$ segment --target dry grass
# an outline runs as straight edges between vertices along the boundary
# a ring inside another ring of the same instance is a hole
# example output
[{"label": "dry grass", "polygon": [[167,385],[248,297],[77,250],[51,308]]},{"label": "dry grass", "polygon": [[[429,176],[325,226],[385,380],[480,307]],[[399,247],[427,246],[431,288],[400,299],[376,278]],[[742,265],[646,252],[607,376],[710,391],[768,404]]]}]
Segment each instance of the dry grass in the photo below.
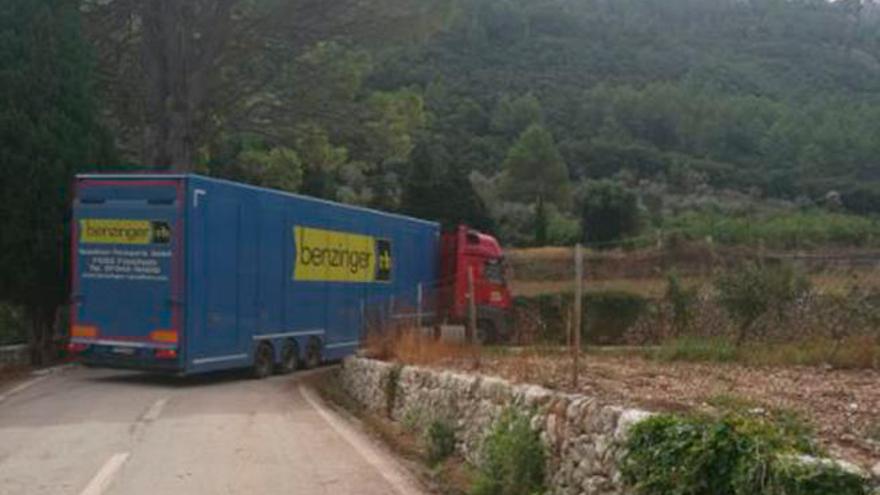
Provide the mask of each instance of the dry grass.
[{"label": "dry grass", "polygon": [[418,365],[431,365],[453,360],[468,359],[478,362],[481,354],[477,347],[461,343],[451,342],[436,339],[415,328],[401,328],[390,330],[368,332],[363,351],[368,357],[389,361]]},{"label": "dry grass", "polygon": [[[496,353],[482,358],[480,372],[518,382],[539,384],[551,389],[582,393],[607,403],[640,407],[650,410],[671,412],[696,411],[719,407],[719,397],[735,397],[742,403],[773,410],[792,411],[814,426],[822,444],[833,454],[870,467],[880,460],[880,444],[870,441],[872,435],[877,435],[880,413],[880,372],[873,370],[850,370],[805,366],[759,366],[736,363],[676,362],[663,362],[630,355],[586,354],[581,358],[579,387],[572,387],[572,361],[563,349],[530,349]],[[443,362],[434,366],[468,371],[472,366],[468,360]]]},{"label": "dry grass", "polygon": [[854,336],[837,341],[825,338],[816,338],[797,343],[770,345],[748,345],[740,353],[739,361],[748,364],[758,366],[826,366],[836,369],[873,369],[880,370],[880,344],[876,338],[868,336]]}]

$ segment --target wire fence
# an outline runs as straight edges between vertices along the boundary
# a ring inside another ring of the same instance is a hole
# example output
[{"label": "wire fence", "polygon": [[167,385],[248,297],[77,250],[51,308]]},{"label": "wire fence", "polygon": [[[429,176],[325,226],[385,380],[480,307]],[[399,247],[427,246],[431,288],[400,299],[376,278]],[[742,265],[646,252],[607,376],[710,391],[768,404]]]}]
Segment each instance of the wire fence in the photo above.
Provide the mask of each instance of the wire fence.
[{"label": "wire fence", "polygon": [[[827,339],[834,341],[851,338],[878,339],[880,325],[880,251],[844,249],[808,252],[715,246],[708,242],[639,250],[587,251],[584,255],[582,336],[588,344],[654,344],[672,338],[691,336],[761,341],[769,340],[795,342],[806,339]],[[566,342],[572,320],[575,280],[575,257],[573,248],[538,248],[509,251],[509,281],[516,300],[515,325],[518,343]]]}]

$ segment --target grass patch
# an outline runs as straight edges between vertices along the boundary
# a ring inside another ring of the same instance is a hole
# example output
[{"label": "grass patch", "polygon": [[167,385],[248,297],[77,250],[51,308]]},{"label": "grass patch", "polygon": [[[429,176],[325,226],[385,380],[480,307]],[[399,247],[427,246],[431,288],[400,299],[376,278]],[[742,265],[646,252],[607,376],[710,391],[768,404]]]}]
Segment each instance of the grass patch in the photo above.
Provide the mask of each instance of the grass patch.
[{"label": "grass patch", "polygon": [[798,455],[817,455],[812,438],[803,430],[790,428],[788,424],[775,422],[772,418],[729,414],[719,418],[700,416],[683,417],[668,415],[655,416],[634,426],[626,445],[627,453],[620,463],[624,481],[640,495],[862,495],[868,493],[865,480],[833,463],[798,461]]},{"label": "grass patch", "polygon": [[477,478],[470,495],[533,495],[545,493],[545,465],[546,455],[538,433],[531,429],[529,416],[512,408],[505,411],[495,424],[485,440],[482,461]]},{"label": "grass patch", "polygon": [[736,363],[753,366],[830,366],[837,369],[880,369],[880,345],[874,337],[853,337],[837,340],[822,338],[815,338],[796,343],[750,343],[737,346],[729,340],[717,338],[682,337],[667,341],[648,354],[649,357],[660,361],[683,362]]},{"label": "grass patch", "polygon": [[425,432],[426,457],[429,465],[434,466],[447,459],[455,452],[456,440],[456,431],[453,425],[447,421],[439,419],[435,419],[430,423]]},{"label": "grass patch", "polygon": [[738,361],[740,354],[736,346],[726,339],[716,338],[680,337],[669,341],[658,347],[652,354],[655,359],[663,361],[708,362],[716,362],[721,363]]}]

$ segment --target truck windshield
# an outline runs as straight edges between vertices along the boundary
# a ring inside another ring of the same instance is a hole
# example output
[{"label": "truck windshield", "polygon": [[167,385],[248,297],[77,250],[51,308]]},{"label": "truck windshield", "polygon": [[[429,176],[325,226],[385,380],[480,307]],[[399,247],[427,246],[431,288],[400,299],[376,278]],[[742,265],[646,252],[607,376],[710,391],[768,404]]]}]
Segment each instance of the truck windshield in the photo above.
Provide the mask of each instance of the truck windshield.
[{"label": "truck windshield", "polygon": [[505,284],[503,258],[497,258],[491,259],[485,261],[483,273],[484,273],[484,278],[490,282],[502,285]]}]

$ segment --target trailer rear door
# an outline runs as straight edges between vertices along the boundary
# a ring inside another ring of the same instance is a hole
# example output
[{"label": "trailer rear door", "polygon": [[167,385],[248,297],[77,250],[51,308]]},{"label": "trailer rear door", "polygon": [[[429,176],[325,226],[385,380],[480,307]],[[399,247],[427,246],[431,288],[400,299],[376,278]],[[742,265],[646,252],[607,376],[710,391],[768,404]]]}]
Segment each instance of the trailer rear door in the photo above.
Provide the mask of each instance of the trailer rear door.
[{"label": "trailer rear door", "polygon": [[86,360],[101,365],[143,368],[178,369],[183,328],[183,180],[79,179],[74,210],[73,249],[73,308],[71,328],[71,342],[82,347]]}]

